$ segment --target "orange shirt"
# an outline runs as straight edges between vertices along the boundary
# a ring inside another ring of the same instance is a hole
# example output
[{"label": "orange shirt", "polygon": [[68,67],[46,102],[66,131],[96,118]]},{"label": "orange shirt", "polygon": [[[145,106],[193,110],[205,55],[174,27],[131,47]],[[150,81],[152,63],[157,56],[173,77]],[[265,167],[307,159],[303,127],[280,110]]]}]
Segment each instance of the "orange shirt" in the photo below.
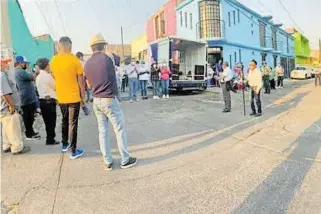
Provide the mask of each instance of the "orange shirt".
[{"label": "orange shirt", "polygon": [[79,59],[75,56],[71,54],[58,54],[53,57],[51,63],[51,71],[55,79],[56,87],[56,92],[58,103],[63,104],[77,103],[81,101],[79,84],[78,83],[78,76],[83,75],[84,71]]}]

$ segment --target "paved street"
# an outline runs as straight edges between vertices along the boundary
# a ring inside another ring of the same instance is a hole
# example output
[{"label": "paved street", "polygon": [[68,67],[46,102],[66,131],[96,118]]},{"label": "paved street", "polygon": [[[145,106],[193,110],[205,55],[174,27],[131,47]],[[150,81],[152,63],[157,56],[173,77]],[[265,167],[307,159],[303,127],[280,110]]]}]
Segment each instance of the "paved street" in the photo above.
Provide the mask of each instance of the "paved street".
[{"label": "paved street", "polygon": [[[114,171],[109,172],[105,171],[99,149],[97,125],[94,115],[87,116],[81,115],[79,130],[79,146],[87,152],[82,159],[70,160],[68,154],[61,154],[59,146],[47,147],[43,141],[25,142],[33,149],[29,155],[14,156],[7,154],[2,154],[2,193],[2,211],[12,213],[43,214],[47,213],[64,214],[95,213],[99,214],[112,213],[232,213],[266,213],[321,214],[321,98],[321,88],[316,89],[310,80],[306,81],[287,81],[284,90],[272,91],[272,95],[263,95],[263,116],[259,118],[250,117],[249,94],[245,94],[247,115],[243,116],[242,94],[232,94],[232,114],[222,114],[223,106],[222,96],[219,89],[212,92],[189,94],[184,96],[174,95],[168,100],[149,100],[131,104],[124,100],[121,105],[125,114],[131,155],[139,158],[137,166],[131,169],[123,170],[119,168],[119,157],[114,133],[110,127],[113,152],[116,162]],[[44,138],[44,127],[39,120],[36,125]],[[57,129],[60,138],[60,124]]]}]

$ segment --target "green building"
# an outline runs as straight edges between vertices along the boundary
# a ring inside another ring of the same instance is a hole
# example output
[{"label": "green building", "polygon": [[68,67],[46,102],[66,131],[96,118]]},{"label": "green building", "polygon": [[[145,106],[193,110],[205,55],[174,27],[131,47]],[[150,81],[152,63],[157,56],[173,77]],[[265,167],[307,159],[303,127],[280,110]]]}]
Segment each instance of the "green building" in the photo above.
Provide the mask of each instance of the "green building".
[{"label": "green building", "polygon": [[294,48],[295,60],[296,64],[301,65],[309,65],[311,61],[310,59],[311,55],[311,50],[309,40],[302,34],[295,29],[294,28],[292,29],[287,29],[288,33],[291,33],[294,38],[295,38],[294,43]]},{"label": "green building", "polygon": [[11,42],[11,46],[15,56],[21,55],[26,57],[32,64],[36,62],[39,58],[47,57],[45,58],[51,59],[54,53],[55,48],[53,39],[47,34],[35,37],[31,33],[28,27],[26,22],[18,0],[1,0],[3,4],[1,6],[5,7],[7,15],[7,19],[9,28],[9,33]]}]

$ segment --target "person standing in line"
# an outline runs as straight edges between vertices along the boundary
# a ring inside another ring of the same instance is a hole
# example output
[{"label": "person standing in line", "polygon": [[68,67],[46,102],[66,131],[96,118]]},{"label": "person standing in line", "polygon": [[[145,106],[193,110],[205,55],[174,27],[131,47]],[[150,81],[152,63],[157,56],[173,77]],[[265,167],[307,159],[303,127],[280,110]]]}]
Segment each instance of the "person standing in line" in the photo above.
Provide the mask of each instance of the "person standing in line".
[{"label": "person standing in line", "polygon": [[[36,99],[36,112],[37,114],[41,114],[40,104],[39,99],[39,94],[37,88],[38,87],[35,87]],[[32,71],[35,77],[37,77],[37,76],[39,73],[39,68],[35,63],[34,65],[34,69],[33,67]]]},{"label": "person standing in line", "polygon": [[13,155],[26,153],[30,151],[30,147],[26,147],[23,143],[22,130],[20,119],[20,115],[17,112],[18,105],[19,101],[19,96],[17,88],[13,82],[9,77],[7,72],[11,59],[1,59],[1,66],[0,77],[1,81],[0,88],[1,103],[0,107],[0,111],[2,138],[3,140],[2,145],[4,153],[12,152],[10,153],[15,154]]},{"label": "person standing in line", "polygon": [[275,80],[276,76],[276,71],[270,67],[271,72],[270,72],[269,76],[270,86],[271,89],[275,90],[276,88]]},{"label": "person standing in line", "polygon": [[150,72],[148,66],[144,63],[146,62],[142,61],[140,66],[139,69],[139,78],[141,91],[141,95],[142,99],[148,99],[147,94],[147,85],[149,78],[149,76]]},{"label": "person standing in line", "polygon": [[261,69],[263,81],[265,92],[263,93],[270,94],[270,89],[271,91],[270,84],[270,73],[271,71],[269,67],[268,67],[266,62],[264,61],[263,61]]},{"label": "person standing in line", "polygon": [[159,69],[157,64],[155,63],[153,63],[151,67],[151,79],[153,86],[153,99],[159,99],[161,95],[160,89],[161,89],[160,73],[160,69]]},{"label": "person standing in line", "polygon": [[[89,114],[89,110],[86,104],[87,103],[91,101],[92,100],[91,96],[91,92],[89,88],[87,86],[85,82],[86,77],[84,75],[84,80],[86,96],[86,102],[82,103],[81,102],[81,107],[85,115],[88,116]],[[83,56],[84,56],[82,52],[77,52],[76,55],[78,59],[79,59],[82,66],[84,69],[85,63],[85,62],[83,58]]]},{"label": "person standing in line", "polygon": [[128,65],[121,64],[123,65],[121,65],[122,69],[122,73],[121,86],[121,92],[124,93],[126,88],[128,84],[128,80],[127,69]]},{"label": "person standing in line", "polygon": [[164,64],[161,68],[160,70],[161,72],[162,89],[162,98],[164,99],[168,99],[169,97],[169,85],[170,73],[171,75],[170,69],[166,66],[165,62]]},{"label": "person standing in line", "polygon": [[99,140],[100,148],[104,159],[104,163],[107,170],[112,170],[113,166],[113,160],[111,152],[108,131],[108,121],[110,121],[114,129],[116,135],[118,147],[121,157],[121,168],[125,169],[133,166],[137,163],[137,159],[130,157],[128,151],[127,134],[125,128],[124,116],[117,98],[116,99],[118,93],[115,70],[112,59],[105,53],[107,43],[102,35],[98,34],[91,39],[90,45],[94,55],[86,62],[85,70],[88,86],[93,89],[93,95],[94,99],[93,104],[94,111],[98,122]]},{"label": "person standing in line", "polygon": [[83,68],[78,58],[71,53],[72,47],[72,42],[69,37],[61,37],[58,44],[59,53],[52,58],[51,65],[51,70],[55,80],[56,86],[56,91],[57,99],[61,109],[62,117],[62,152],[67,152],[70,147],[71,151],[70,158],[75,159],[83,155],[84,151],[80,149],[77,149],[78,125],[79,114],[81,103],[85,103],[85,92],[84,81]]},{"label": "person standing in line", "polygon": [[210,65],[208,65],[207,70],[207,88],[213,87],[212,86],[212,84],[211,83],[213,79],[214,73],[214,71]]},{"label": "person standing in line", "polygon": [[283,67],[279,64],[278,64],[275,69],[275,70],[277,77],[277,88],[279,88],[283,89],[284,72],[284,71]]},{"label": "person standing in line", "polygon": [[[260,93],[263,85],[262,78],[262,74],[258,68],[257,67],[257,62],[254,60],[253,59],[250,63],[249,68],[248,79],[248,83],[250,87],[251,91],[251,105],[252,113],[249,115],[258,117],[262,115],[262,109],[260,97]],[[256,110],[254,102],[255,100],[257,107],[257,112]]]},{"label": "person standing in line", "polygon": [[318,86],[318,82],[319,82],[319,86],[321,86],[321,65],[320,63],[319,68],[318,66],[315,70],[315,86]]},{"label": "person standing in line", "polygon": [[234,74],[232,70],[230,69],[229,64],[228,62],[224,62],[223,65],[223,71],[221,74],[221,84],[225,106],[223,113],[226,113],[231,112],[231,98],[230,91],[232,86],[232,82],[231,82],[234,76]]},{"label": "person standing in line", "polygon": [[43,118],[45,125],[47,137],[46,140],[46,145],[56,145],[61,143],[55,140],[56,134],[55,132],[57,115],[56,110],[56,101],[55,82],[50,70],[49,60],[45,58],[37,60],[37,65],[39,66],[40,72],[36,79],[36,84],[38,89],[39,95],[40,106]]},{"label": "person standing in line", "polygon": [[36,103],[37,99],[35,89],[34,83],[36,75],[28,71],[29,66],[27,60],[21,56],[16,57],[16,61],[15,65],[16,69],[15,76],[17,85],[20,92],[21,106],[23,116],[23,120],[25,127],[25,134],[27,140],[36,140],[40,139],[40,135],[34,131],[33,126],[35,118],[36,107]]},{"label": "person standing in line", "polygon": [[134,62],[132,62],[130,66],[128,68],[128,76],[129,84],[130,92],[129,90],[130,96],[130,101],[132,104],[133,100],[134,100],[138,102],[140,100],[137,98],[138,78],[138,72],[136,66]]}]

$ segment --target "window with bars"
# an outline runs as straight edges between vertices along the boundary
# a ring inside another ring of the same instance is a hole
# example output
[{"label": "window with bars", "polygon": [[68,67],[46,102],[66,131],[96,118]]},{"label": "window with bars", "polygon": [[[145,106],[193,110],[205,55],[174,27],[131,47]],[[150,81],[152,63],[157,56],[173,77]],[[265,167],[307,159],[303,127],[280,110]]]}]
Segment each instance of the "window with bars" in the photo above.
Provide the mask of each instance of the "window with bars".
[{"label": "window with bars", "polygon": [[229,65],[231,69],[233,67],[232,62],[232,55],[229,55],[229,62],[230,64]]},{"label": "window with bars", "polygon": [[160,36],[159,20],[159,16],[156,16],[154,20],[155,25],[154,23],[155,26],[156,38],[157,40]]},{"label": "window with bars", "polygon": [[228,19],[229,27],[231,27],[231,16],[229,11],[228,13]]},{"label": "window with bars", "polygon": [[193,29],[193,17],[191,12],[190,15],[190,28]]},{"label": "window with bars", "polygon": [[187,29],[188,25],[188,16],[186,12],[185,13],[185,26]]},{"label": "window with bars", "polygon": [[237,61],[237,54],[238,53],[234,52],[234,63],[238,62]]},{"label": "window with bars", "polygon": [[274,29],[272,29],[272,34],[271,39],[272,37],[272,48],[276,50],[277,50],[277,31]]},{"label": "window with bars", "polygon": [[236,13],[237,12],[233,11],[233,22],[235,26],[236,24]]},{"label": "window with bars", "polygon": [[165,20],[164,13],[163,11],[160,15],[160,28],[161,36],[164,36],[165,32]]},{"label": "window with bars", "polygon": [[220,19],[220,4],[219,0],[205,0],[200,2],[199,3],[199,18],[200,22],[198,27],[200,32],[200,38],[209,38],[220,37],[222,36],[221,27],[223,23]]},{"label": "window with bars", "polygon": [[237,11],[238,23],[240,23],[240,10],[238,9]]},{"label": "window with bars", "polygon": [[266,47],[266,25],[264,23],[260,22],[259,23],[259,29],[260,39],[260,43],[261,47]]},{"label": "window with bars", "polygon": [[181,10],[180,13],[180,25],[183,26],[183,15]]},{"label": "window with bars", "polygon": [[242,58],[241,53],[242,55],[241,50],[242,49],[239,49],[239,62],[242,62]]}]

